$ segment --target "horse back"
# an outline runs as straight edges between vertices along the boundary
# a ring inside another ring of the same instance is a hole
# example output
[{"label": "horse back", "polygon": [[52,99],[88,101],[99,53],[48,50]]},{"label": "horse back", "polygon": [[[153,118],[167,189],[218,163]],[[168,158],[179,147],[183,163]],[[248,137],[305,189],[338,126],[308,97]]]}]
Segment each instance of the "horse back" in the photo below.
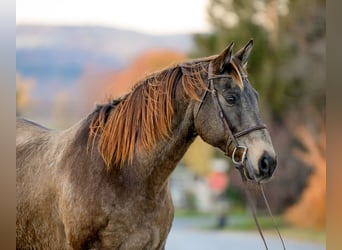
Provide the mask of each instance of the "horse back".
[{"label": "horse back", "polygon": [[48,135],[51,130],[36,123],[32,121],[24,119],[25,118],[17,118],[16,125],[16,145],[17,149],[22,146],[24,145],[28,145],[31,143],[38,143],[38,139],[43,139],[43,135],[44,136]]},{"label": "horse back", "polygon": [[[56,173],[53,168],[52,164],[58,157],[58,153],[53,145],[58,142],[58,132],[44,127],[31,121],[23,119],[17,119],[16,132],[16,157],[17,173],[16,177],[17,213],[16,225],[17,237],[17,249],[56,249],[61,246],[61,241],[64,237],[63,226],[60,222],[58,214],[56,182]],[[52,231],[58,232],[59,237],[53,236]]]}]

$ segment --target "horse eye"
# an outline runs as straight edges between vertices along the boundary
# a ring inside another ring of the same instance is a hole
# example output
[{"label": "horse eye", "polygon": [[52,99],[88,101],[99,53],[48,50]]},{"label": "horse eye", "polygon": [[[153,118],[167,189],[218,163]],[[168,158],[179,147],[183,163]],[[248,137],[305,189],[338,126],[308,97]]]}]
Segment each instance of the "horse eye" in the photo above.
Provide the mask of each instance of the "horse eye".
[{"label": "horse eye", "polygon": [[231,105],[234,105],[236,102],[236,97],[234,96],[228,96],[226,99],[227,103]]}]

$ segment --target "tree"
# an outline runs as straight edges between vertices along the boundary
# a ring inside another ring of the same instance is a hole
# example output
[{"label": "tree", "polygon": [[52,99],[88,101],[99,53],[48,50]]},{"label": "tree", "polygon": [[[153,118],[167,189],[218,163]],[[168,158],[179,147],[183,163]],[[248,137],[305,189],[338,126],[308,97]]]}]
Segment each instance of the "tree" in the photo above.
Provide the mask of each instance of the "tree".
[{"label": "tree", "polygon": [[[299,200],[300,195],[310,181],[306,178],[313,172],[308,168],[307,164],[294,157],[293,147],[299,139],[295,133],[297,124],[308,124],[311,118],[304,115],[307,111],[307,107],[313,107],[317,112],[319,118],[324,124],[325,93],[325,0],[319,0],[248,0],[244,1],[234,0],[210,0],[208,7],[208,16],[213,29],[213,33],[193,35],[196,46],[191,57],[206,56],[219,53],[228,44],[234,39],[237,50],[252,37],[255,41],[254,48],[248,63],[249,79],[259,93],[261,110],[273,139],[273,143],[278,153],[278,162],[279,170],[275,171],[274,181],[267,184],[272,205],[276,207],[276,212],[282,212],[288,206]],[[238,175],[231,174],[232,185],[238,186]],[[294,120],[299,117],[299,122]],[[286,192],[282,192],[286,186]]]},{"label": "tree", "polygon": [[[263,109],[268,109],[274,119],[281,119],[289,109],[298,108],[298,105],[304,106],[313,102],[320,108],[324,110],[324,101],[322,101],[322,93],[324,93],[324,77],[325,36],[324,1],[311,1],[307,0],[290,2],[271,0],[266,1],[258,0],[248,0],[244,1],[234,0],[210,0],[208,7],[208,14],[209,20],[213,27],[214,32],[207,34],[201,34],[193,35],[196,47],[191,56],[205,56],[218,53],[233,39],[236,43],[236,47],[240,47],[252,37],[255,41],[253,52],[249,62],[250,81],[260,93]],[[313,68],[318,68],[323,70],[312,73]],[[307,78],[311,75],[315,77]]]},{"label": "tree", "polygon": [[303,227],[312,227],[320,229],[325,227],[326,221],[326,142],[326,132],[324,122],[318,121],[322,123],[315,126],[317,127],[312,128],[302,125],[296,128],[296,135],[303,145],[301,149],[296,148],[295,154],[298,158],[310,166],[314,172],[310,175],[307,186],[301,195],[299,201],[288,209],[286,212],[286,218],[295,225]]}]

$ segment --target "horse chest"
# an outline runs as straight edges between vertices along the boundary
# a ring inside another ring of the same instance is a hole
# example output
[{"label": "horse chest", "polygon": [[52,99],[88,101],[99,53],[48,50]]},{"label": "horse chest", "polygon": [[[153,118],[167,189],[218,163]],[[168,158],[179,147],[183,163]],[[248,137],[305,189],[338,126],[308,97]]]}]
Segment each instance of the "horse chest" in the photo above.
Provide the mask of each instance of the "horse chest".
[{"label": "horse chest", "polygon": [[170,229],[173,217],[173,205],[169,193],[166,193],[162,199],[153,201],[141,198],[131,199],[132,203],[128,204],[119,208],[117,207],[111,214],[106,228],[99,232],[99,239],[101,243],[101,249],[163,249],[165,245],[167,235]]}]

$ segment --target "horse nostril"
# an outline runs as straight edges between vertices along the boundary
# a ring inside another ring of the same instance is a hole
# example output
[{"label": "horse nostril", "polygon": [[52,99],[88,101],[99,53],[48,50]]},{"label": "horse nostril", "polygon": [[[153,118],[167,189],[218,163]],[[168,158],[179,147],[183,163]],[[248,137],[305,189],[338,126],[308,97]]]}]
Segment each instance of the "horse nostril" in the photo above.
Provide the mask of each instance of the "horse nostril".
[{"label": "horse nostril", "polygon": [[262,172],[267,173],[269,168],[269,166],[268,161],[266,157],[262,157],[262,159],[260,161],[259,167]]},{"label": "horse nostril", "polygon": [[270,176],[274,172],[276,165],[276,159],[272,157],[266,152],[265,151],[259,161],[259,169],[261,173],[261,174]]}]

